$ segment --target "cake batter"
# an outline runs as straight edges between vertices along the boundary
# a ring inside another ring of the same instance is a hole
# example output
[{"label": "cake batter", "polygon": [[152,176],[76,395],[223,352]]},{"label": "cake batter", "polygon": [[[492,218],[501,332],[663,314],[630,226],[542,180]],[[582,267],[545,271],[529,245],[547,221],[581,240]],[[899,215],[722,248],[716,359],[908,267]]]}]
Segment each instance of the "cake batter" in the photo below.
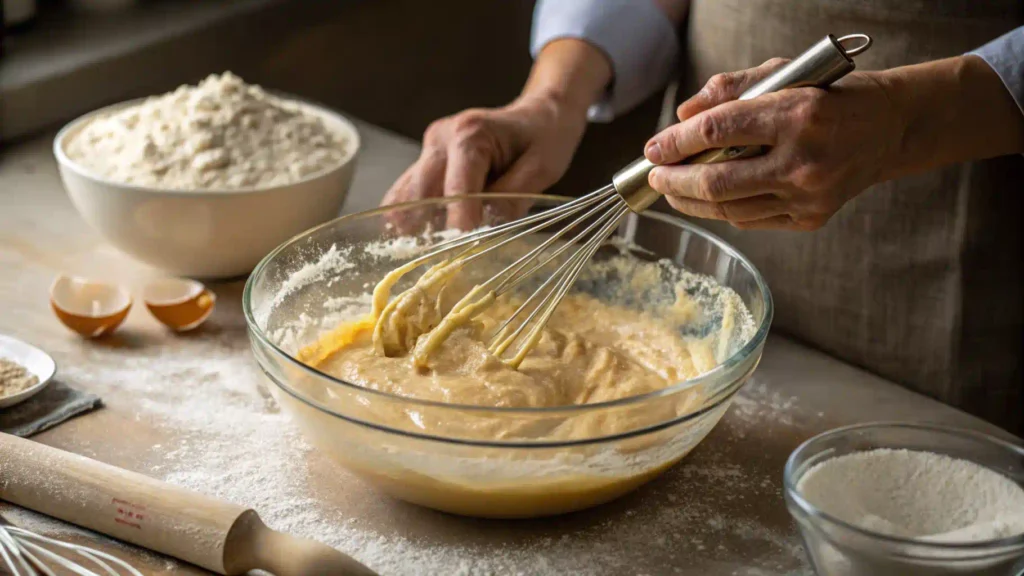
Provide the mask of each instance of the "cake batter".
[{"label": "cake batter", "polygon": [[[697,385],[661,396],[649,395],[708,372],[729,357],[753,335],[754,322],[737,294],[708,278],[690,274],[665,261],[648,263],[626,255],[593,261],[573,292],[561,302],[520,364],[508,361],[519,345],[503,354],[488,345],[497,329],[520,306],[520,294],[492,297],[491,287],[473,287],[473,274],[489,277],[489,270],[471,269],[446,261],[427,270],[411,287],[391,297],[402,276],[417,267],[412,262],[388,272],[369,296],[351,298],[363,304],[345,311],[340,324],[295,353],[299,360],[356,387],[323,385],[320,378],[297,377],[293,382],[320,405],[361,422],[450,440],[516,443],[571,443],[543,450],[460,445],[389,435],[309,411],[308,424],[333,428],[319,437],[330,443],[327,449],[347,467],[379,487],[410,502],[460,514],[495,517],[529,517],[577,510],[613,499],[652,478],[684,456],[716,422],[727,405],[687,422],[678,420],[702,408],[718,385]],[[644,399],[592,410],[573,410],[578,406],[617,401],[646,395]],[[391,397],[415,398],[437,404],[391,401]],[[651,428],[673,420],[681,423],[668,428]],[[512,410],[497,414],[476,407]],[[306,412],[305,404],[294,403],[294,409]],[[596,438],[621,437],[591,444]],[[503,262],[489,262],[500,270]]]},{"label": "cake batter", "polygon": [[366,320],[342,326],[313,347],[303,350],[299,358],[334,376],[366,387],[396,395],[455,404],[508,408],[541,408],[604,402],[651,392],[694,377],[713,368],[717,363],[707,340],[685,339],[670,325],[634,311],[605,304],[590,296],[578,294],[569,296],[559,305],[536,345],[516,370],[488,351],[482,340],[516,309],[518,303],[500,299],[465,326],[457,329],[428,356],[425,366],[419,367],[412,355],[388,356],[378,353],[373,342],[374,325]]},{"label": "cake batter", "polygon": [[[343,380],[385,393],[451,404],[506,408],[557,408],[611,401],[653,392],[714,369],[717,337],[689,338],[680,335],[679,324],[695,321],[696,307],[681,291],[682,299],[658,316],[608,304],[584,293],[566,296],[517,370],[485,349],[484,339],[518,306],[518,302],[499,298],[484,312],[440,342],[424,367],[417,367],[412,345],[403,355],[385,356],[374,347],[374,316],[343,324],[300,352],[299,359]],[[622,455],[623,462],[613,458],[612,474],[589,474],[573,468],[577,459],[594,457],[590,447],[568,447],[541,452],[472,448],[474,474],[459,467],[467,464],[440,451],[419,462],[417,442],[389,437],[385,456],[362,457],[357,455],[382,439],[369,433],[364,440],[358,440],[363,430],[347,430],[337,439],[349,447],[331,452],[349,468],[381,488],[408,501],[458,514],[491,517],[534,517],[586,508],[615,498],[648,481],[680,459],[697,443],[685,436],[701,437],[717,418],[605,444],[601,449]],[[653,401],[585,412],[507,416],[387,402],[368,395],[342,393],[334,402],[343,411],[398,430],[413,427],[437,437],[492,441],[572,441],[624,434],[691,413],[705,400],[704,388],[697,387]],[[626,463],[637,457],[635,467]],[[480,476],[471,482],[467,474]],[[519,469],[518,478],[508,476]]]},{"label": "cake batter", "polygon": [[[411,288],[390,299],[391,288],[412,267],[402,266],[387,274],[374,290],[370,314],[360,319],[342,324],[299,352],[299,360],[347,382],[389,394],[449,404],[503,408],[550,408],[607,402],[650,393],[696,377],[713,369],[730,351],[723,343],[732,334],[737,317],[742,325],[750,317],[735,294],[726,290],[719,296],[722,318],[715,331],[701,337],[683,336],[685,326],[706,323],[705,312],[687,293],[682,283],[677,287],[675,304],[650,312],[610,304],[583,292],[566,296],[520,363],[509,362],[486,345],[497,329],[522,302],[507,295],[496,299],[490,292],[460,287],[460,264],[446,261],[427,270]],[[579,439],[637,429],[640,420],[671,418],[692,409],[700,401],[698,388],[673,402],[663,402],[638,414],[635,410],[573,418],[546,428],[505,419],[463,419],[453,421],[421,415],[417,423],[425,432],[483,439]],[[408,422],[409,414],[387,406],[366,406],[376,420],[386,424],[393,419]],[[660,282],[658,265],[646,263],[630,272],[634,282]]]}]

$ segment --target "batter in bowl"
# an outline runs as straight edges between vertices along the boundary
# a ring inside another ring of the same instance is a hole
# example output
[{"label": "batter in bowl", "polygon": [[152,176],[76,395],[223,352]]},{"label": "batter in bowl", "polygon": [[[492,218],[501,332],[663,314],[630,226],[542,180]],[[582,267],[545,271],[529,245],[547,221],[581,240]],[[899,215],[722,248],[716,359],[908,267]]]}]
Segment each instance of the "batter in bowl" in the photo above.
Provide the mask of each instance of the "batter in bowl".
[{"label": "batter in bowl", "polygon": [[550,407],[603,402],[651,392],[709,371],[716,363],[707,340],[685,340],[669,325],[628,309],[607,305],[589,295],[569,295],[556,310],[538,342],[517,370],[487,351],[482,339],[515,310],[519,302],[498,301],[467,325],[454,331],[428,358],[425,366],[419,368],[411,355],[390,357],[377,353],[373,344],[373,326],[368,321],[344,325],[313,349],[306,349],[300,360],[313,360],[317,368],[347,381],[393,394],[455,404],[509,408]]},{"label": "batter in bowl", "polygon": [[[716,330],[700,337],[684,336],[686,325],[706,322],[704,310],[679,286],[674,304],[651,313],[612,304],[585,293],[570,293],[558,307],[535,344],[517,368],[489,351],[485,343],[522,301],[505,296],[445,327],[450,311],[467,291],[457,287],[457,270],[443,263],[427,271],[414,286],[387,303],[392,280],[402,267],[384,279],[374,292],[373,309],[367,317],[342,324],[299,352],[299,360],[340,379],[389,394],[452,404],[504,408],[545,408],[606,402],[656,391],[711,371],[723,358],[722,334],[731,335],[737,318],[744,324],[750,317],[735,293],[724,294],[725,310]],[[578,418],[573,425],[545,431],[547,435],[561,439],[586,438],[598,424],[609,435],[635,426],[624,414],[618,422],[612,416],[597,423]],[[493,438],[521,437],[524,431],[513,426],[507,430],[488,426],[480,430],[459,430],[468,437]],[[694,396],[676,409],[687,410],[698,400]],[[439,329],[447,330],[443,338],[436,337]],[[444,423],[445,428],[460,424]]]},{"label": "batter in bowl", "polygon": [[[293,349],[296,359],[357,387],[326,385],[297,373],[292,383],[316,402],[358,422],[445,439],[514,443],[588,443],[536,450],[450,444],[381,433],[311,409],[286,394],[278,396],[315,434],[324,450],[373,485],[405,500],[452,513],[491,517],[533,517],[586,508],[616,498],[652,478],[687,454],[716,422],[728,404],[669,428],[650,428],[696,412],[710,399],[702,385],[614,408],[564,412],[557,408],[601,403],[653,393],[708,372],[737,350],[753,335],[754,323],[738,295],[708,278],[687,273],[667,261],[647,262],[625,255],[594,262],[558,308],[518,368],[489,351],[484,342],[517,307],[523,295],[506,295],[456,327],[418,362],[415,352],[474,283],[465,270],[435,268],[437,283],[430,282],[430,270],[418,279],[417,287],[390,298],[391,285],[370,295],[342,287],[326,294],[339,323]],[[454,405],[552,411],[504,413],[447,408]],[[394,396],[437,402],[433,405],[393,401]],[[622,439],[591,444],[592,439],[616,436]],[[390,306],[389,321],[377,324]],[[380,397],[360,388],[389,394]]]}]

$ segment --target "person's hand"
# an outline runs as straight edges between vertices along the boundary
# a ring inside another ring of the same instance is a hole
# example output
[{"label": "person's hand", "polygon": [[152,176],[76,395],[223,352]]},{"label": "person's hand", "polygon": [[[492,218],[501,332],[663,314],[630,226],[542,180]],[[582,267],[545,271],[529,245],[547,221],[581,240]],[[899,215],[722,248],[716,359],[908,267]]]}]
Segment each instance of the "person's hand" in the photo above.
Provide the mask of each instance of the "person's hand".
[{"label": "person's hand", "polygon": [[[602,50],[581,39],[562,38],[547,43],[537,56],[521,95],[509,105],[494,109],[472,109],[435,122],[426,129],[422,155],[395,183],[384,198],[383,205],[429,198],[455,196],[482,192],[541,193],[564,174],[586,128],[588,107],[599,98],[612,78],[611,64]],[[448,203],[446,226],[465,230],[477,227],[485,219],[481,201],[464,201]],[[524,216],[530,204],[522,201],[488,201],[486,206],[498,219]],[[393,218],[416,219],[416,210],[395,213]],[[398,222],[399,228],[411,228]]]},{"label": "person's hand", "polygon": [[[673,208],[691,216],[728,221],[740,229],[767,229],[814,230],[824,225],[845,203],[871,185],[885,179],[886,161],[899,150],[905,126],[883,83],[872,73],[852,73],[828,89],[808,88],[787,89],[744,101],[735,100],[747,89],[787,62],[776,58],[754,69],[713,76],[702,90],[678,107],[679,122],[653,137],[644,148],[647,159],[658,165],[648,176],[651,186],[666,196]],[[770,147],[766,155],[709,165],[673,165],[706,149],[763,144]]]},{"label": "person's hand", "polygon": [[[384,198],[383,205],[428,198],[487,192],[541,193],[564,174],[586,127],[585,113],[569,110],[555,99],[538,96],[524,96],[507,106],[494,109],[470,109],[432,123],[425,132],[422,152],[419,158],[393,185]],[[461,201],[450,204],[447,217],[447,226],[466,230],[474,228],[484,220],[482,202]],[[488,207],[499,212],[498,217],[515,218],[525,215],[530,204],[515,200],[490,202]]]}]

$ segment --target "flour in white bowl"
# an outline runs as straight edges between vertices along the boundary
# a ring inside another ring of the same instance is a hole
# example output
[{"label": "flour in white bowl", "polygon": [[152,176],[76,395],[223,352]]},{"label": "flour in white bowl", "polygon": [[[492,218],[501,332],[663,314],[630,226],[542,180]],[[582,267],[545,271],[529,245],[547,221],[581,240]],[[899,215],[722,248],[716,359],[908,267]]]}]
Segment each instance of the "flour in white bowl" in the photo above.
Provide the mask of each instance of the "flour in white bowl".
[{"label": "flour in white bowl", "polygon": [[798,481],[797,490],[808,502],[828,514],[853,525],[885,535],[935,542],[978,542],[1024,534],[1024,489],[1008,477],[973,462],[928,452],[907,450],[878,449],[831,458],[813,467]]},{"label": "flour in white bowl", "polygon": [[173,92],[150,98],[141,103],[93,119],[64,145],[68,157],[96,175],[116,182],[179,190],[238,190],[291,184],[338,165],[345,159],[347,143],[342,135],[326,126],[322,120],[292,103],[267,94],[258,86],[247,84],[228,71],[220,75],[211,75],[196,86],[183,85]]}]

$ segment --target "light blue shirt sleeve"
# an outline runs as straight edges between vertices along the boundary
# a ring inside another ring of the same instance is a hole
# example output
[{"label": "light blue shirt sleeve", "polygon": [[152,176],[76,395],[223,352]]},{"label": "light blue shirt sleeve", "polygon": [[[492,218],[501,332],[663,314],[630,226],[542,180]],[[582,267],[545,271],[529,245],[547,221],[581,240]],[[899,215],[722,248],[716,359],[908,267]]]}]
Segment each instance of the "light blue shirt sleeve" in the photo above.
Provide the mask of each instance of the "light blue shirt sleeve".
[{"label": "light blue shirt sleeve", "polygon": [[575,38],[587,41],[604,52],[612,63],[614,78],[604,97],[589,110],[588,118],[594,122],[606,122],[636,106],[665,85],[675,72],[680,48],[676,28],[652,0],[539,0],[535,7],[530,51],[535,58],[546,44],[560,38]]},{"label": "light blue shirt sleeve", "polygon": [[969,53],[980,57],[993,68],[1007,88],[1020,109],[1024,114],[1024,25]]}]

